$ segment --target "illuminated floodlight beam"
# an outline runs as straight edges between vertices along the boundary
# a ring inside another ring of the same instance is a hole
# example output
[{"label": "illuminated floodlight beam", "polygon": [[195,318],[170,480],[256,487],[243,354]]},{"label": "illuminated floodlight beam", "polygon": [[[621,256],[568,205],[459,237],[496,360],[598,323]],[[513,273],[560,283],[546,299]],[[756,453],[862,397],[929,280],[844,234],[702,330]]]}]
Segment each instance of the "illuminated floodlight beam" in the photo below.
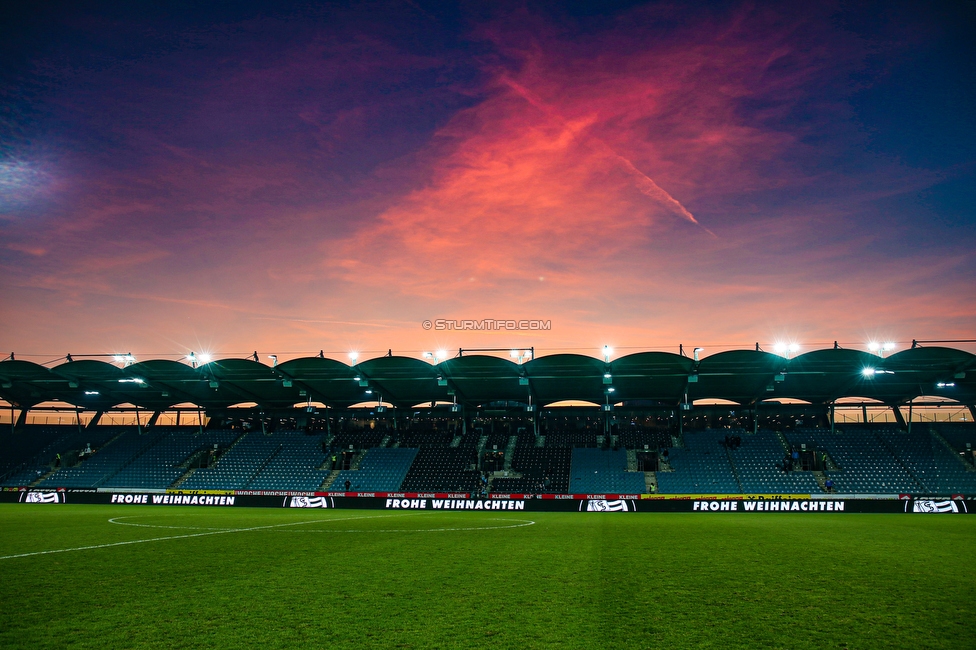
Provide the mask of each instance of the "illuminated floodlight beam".
[{"label": "illuminated floodlight beam", "polygon": [[774,351],[777,355],[784,356],[788,358],[800,350],[801,346],[794,342],[790,343],[778,342],[774,346]]},{"label": "illuminated floodlight beam", "polygon": [[608,345],[604,345],[602,349],[603,357],[604,355],[605,362],[609,363],[611,357],[613,353],[613,348]]},{"label": "illuminated floodlight beam", "polygon": [[868,350],[880,356],[884,357],[885,352],[889,352],[895,349],[896,345],[894,342],[888,342],[880,343],[876,341],[872,341],[867,344]]}]

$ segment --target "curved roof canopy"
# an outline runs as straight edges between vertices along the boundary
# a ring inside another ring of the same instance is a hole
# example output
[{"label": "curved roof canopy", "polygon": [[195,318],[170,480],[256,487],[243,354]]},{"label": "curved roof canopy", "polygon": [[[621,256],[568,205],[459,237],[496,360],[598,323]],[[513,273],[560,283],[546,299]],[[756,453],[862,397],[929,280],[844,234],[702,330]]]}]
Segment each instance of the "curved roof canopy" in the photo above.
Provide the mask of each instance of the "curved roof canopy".
[{"label": "curved roof canopy", "polygon": [[583,355],[560,354],[541,357],[520,365],[503,358],[477,355],[453,358],[434,365],[412,357],[390,356],[372,359],[352,366],[322,357],[298,358],[273,367],[248,359],[221,359],[196,367],[170,360],[150,360],[123,367],[91,359],[66,362],[51,368],[21,360],[0,361],[0,397],[23,409],[48,401],[60,401],[85,410],[103,410],[126,402],[151,410],[162,410],[188,401],[207,409],[219,409],[243,402],[253,402],[264,408],[286,408],[298,403],[314,401],[341,408],[357,403],[383,400],[402,408],[425,402],[450,401],[475,406],[501,401],[546,405],[565,400],[581,400],[601,404],[633,401],[675,405],[685,400],[723,399],[746,405],[773,398],[794,398],[822,405],[844,397],[869,397],[894,406],[923,395],[947,397],[968,404],[976,403],[976,356],[965,351],[941,347],[921,347],[900,352],[885,359],[865,352],[840,349],[816,350],[791,359],[752,350],[735,350],[711,355],[698,362],[686,357],[662,352],[639,352],[607,362]]}]

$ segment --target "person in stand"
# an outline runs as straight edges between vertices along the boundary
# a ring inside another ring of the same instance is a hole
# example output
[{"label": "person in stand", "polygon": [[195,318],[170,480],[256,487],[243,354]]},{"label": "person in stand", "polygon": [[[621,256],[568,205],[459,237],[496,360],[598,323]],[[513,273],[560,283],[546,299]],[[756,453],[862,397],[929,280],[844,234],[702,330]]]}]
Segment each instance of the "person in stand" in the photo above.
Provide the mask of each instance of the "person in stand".
[{"label": "person in stand", "polygon": [[56,454],[55,464],[55,468],[59,468],[61,465],[61,457],[59,452],[58,454]]},{"label": "person in stand", "polygon": [[350,480],[347,479],[344,484],[345,490],[345,492],[349,492],[351,487],[351,483]]},{"label": "person in stand", "polygon": [[826,490],[829,494],[833,492],[833,482],[831,478],[827,478],[825,482],[825,486]]}]

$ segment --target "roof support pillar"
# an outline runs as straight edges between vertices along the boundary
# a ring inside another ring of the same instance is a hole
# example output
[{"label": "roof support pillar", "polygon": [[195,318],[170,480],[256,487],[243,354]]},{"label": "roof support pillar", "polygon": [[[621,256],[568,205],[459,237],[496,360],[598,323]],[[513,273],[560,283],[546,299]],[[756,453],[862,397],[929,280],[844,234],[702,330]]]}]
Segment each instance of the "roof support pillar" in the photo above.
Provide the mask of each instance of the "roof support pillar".
[{"label": "roof support pillar", "polygon": [[150,419],[147,424],[147,428],[153,427],[156,423],[161,413],[160,411],[154,411]]},{"label": "roof support pillar", "polygon": [[[889,406],[893,412],[895,419],[899,426],[903,430],[907,429],[910,434],[910,420],[907,424],[897,404]],[[911,413],[912,405],[909,401],[909,418],[911,418]]]},{"label": "roof support pillar", "polygon": [[98,424],[100,420],[104,413],[102,410],[97,410],[85,429],[94,429]]},{"label": "roof support pillar", "polygon": [[17,419],[16,426],[15,428],[18,429],[26,425],[27,415],[30,408],[23,408],[20,413]]},{"label": "roof support pillar", "polygon": [[970,413],[974,420],[976,420],[976,404],[968,404],[967,407],[970,412]]}]

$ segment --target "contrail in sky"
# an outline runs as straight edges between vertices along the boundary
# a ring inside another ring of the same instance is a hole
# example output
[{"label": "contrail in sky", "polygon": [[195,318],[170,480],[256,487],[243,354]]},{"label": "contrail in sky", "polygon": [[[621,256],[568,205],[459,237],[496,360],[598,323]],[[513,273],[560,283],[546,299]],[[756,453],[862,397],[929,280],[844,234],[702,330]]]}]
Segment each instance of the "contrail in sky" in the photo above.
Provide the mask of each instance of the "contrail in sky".
[{"label": "contrail in sky", "polygon": [[[617,160],[621,167],[634,178],[636,187],[643,193],[658,202],[675,215],[702,228],[711,235],[716,236],[709,229],[701,225],[691,213],[678,201],[662,188],[652,179],[634,166],[632,162],[615,151],[604,140],[588,134],[587,138],[598,143],[612,157]],[[553,119],[559,122],[576,137],[581,129],[570,124],[566,119],[523,86],[503,75],[501,80],[531,104]]]}]

